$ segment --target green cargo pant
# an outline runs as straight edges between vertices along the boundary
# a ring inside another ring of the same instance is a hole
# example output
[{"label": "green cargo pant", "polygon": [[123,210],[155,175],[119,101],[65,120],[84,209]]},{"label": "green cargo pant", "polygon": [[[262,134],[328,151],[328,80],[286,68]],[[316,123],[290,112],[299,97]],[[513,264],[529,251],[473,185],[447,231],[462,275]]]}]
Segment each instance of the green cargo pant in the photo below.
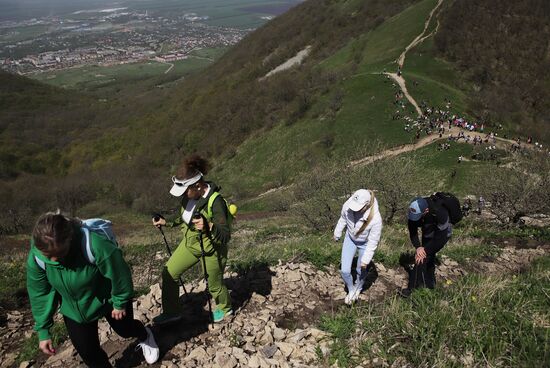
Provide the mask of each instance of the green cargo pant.
[{"label": "green cargo pant", "polygon": [[[163,312],[169,314],[175,314],[180,313],[180,309],[178,301],[179,297],[179,288],[178,279],[183,273],[199,261],[203,272],[204,272],[198,233],[193,231],[185,231],[184,238],[167,262],[162,274],[162,300]],[[208,274],[208,280],[209,290],[215,301],[217,307],[225,312],[231,311],[231,302],[228,290],[223,281],[223,275],[227,260],[228,249],[227,245],[221,245],[214,247],[208,237],[204,236],[203,241],[205,252],[206,269]]]}]

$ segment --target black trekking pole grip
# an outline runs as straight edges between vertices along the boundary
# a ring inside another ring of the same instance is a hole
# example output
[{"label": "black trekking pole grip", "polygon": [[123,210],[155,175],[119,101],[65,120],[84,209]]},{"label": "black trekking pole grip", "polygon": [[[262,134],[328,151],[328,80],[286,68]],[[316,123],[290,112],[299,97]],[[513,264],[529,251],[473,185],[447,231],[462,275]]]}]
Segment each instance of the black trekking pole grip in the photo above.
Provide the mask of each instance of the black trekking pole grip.
[{"label": "black trekking pole grip", "polygon": [[[172,254],[172,253],[167,240],[164,232],[162,228],[162,226],[157,226],[157,227],[161,233],[168,253],[171,258]],[[181,285],[184,291],[184,293],[187,297],[188,295],[188,294],[181,276],[180,275],[179,280]],[[156,221],[159,221],[162,216],[158,215],[156,215],[152,218]]]}]

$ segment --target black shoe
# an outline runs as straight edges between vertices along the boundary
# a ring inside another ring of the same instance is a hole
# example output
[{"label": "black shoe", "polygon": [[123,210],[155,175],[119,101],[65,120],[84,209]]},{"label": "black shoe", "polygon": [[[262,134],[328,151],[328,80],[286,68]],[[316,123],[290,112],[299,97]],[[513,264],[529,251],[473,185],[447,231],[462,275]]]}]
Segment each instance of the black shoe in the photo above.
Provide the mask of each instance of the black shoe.
[{"label": "black shoe", "polygon": [[403,298],[409,298],[413,291],[413,289],[407,288],[403,288],[405,289],[398,290],[398,295],[402,297]]}]

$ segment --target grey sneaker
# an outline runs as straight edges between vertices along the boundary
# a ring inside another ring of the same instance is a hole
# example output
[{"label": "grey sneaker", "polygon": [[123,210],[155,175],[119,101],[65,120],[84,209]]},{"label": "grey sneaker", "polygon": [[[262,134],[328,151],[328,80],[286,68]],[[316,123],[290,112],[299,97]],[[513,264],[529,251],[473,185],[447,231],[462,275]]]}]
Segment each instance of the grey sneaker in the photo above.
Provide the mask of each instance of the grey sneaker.
[{"label": "grey sneaker", "polygon": [[145,359],[148,364],[152,364],[158,361],[159,355],[159,349],[157,345],[152,332],[149,327],[145,327],[147,334],[147,338],[136,346],[136,350],[141,348]]}]

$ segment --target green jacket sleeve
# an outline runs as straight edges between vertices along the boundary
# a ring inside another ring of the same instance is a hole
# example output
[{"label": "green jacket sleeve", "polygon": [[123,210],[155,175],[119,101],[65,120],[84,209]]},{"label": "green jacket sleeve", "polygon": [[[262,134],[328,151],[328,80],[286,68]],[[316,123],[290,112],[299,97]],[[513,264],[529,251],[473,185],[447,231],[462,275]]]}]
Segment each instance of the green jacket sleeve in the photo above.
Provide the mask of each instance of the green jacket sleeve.
[{"label": "green jacket sleeve", "polygon": [[176,227],[182,225],[183,221],[182,214],[187,204],[188,199],[182,199],[181,202],[181,206],[179,210],[177,215],[173,216],[172,216],[168,219],[166,219],[166,226],[169,227]]},{"label": "green jacket sleeve", "polygon": [[96,264],[100,272],[103,276],[111,281],[111,300],[114,308],[120,310],[125,308],[127,303],[132,299],[134,291],[133,286],[130,268],[123,258],[121,249],[109,241],[98,236],[94,236],[92,243],[93,250],[96,257]]},{"label": "green jacket sleeve", "polygon": [[41,341],[50,339],[49,329],[53,326],[53,318],[59,305],[60,297],[58,293],[52,287],[48,281],[45,270],[43,270],[38,266],[34,257],[33,249],[30,251],[27,261],[27,286],[31,307],[32,314],[35,322],[34,330],[37,331],[39,340]]},{"label": "green jacket sleeve", "polygon": [[227,244],[229,241],[231,236],[230,231],[230,227],[228,221],[228,215],[229,217],[227,206],[224,200],[221,196],[218,196],[212,204],[212,220],[213,226],[211,230],[211,236],[213,241],[219,244]]}]

